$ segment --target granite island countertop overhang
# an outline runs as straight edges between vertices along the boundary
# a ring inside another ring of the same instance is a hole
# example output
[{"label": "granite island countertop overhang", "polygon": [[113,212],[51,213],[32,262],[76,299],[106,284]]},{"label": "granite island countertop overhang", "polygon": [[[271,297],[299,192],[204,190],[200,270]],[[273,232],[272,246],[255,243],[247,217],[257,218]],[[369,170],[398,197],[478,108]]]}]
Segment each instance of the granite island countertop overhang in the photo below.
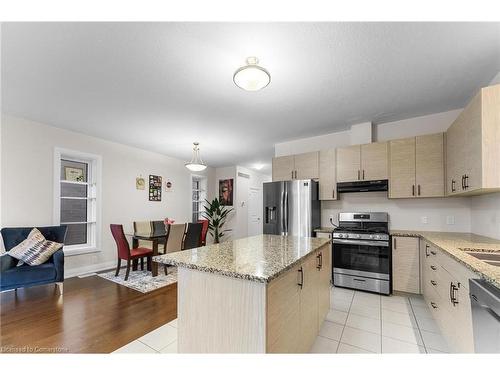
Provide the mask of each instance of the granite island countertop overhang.
[{"label": "granite island countertop overhang", "polygon": [[164,264],[206,272],[263,283],[268,283],[326,244],[331,241],[326,238],[285,236],[273,235],[258,235],[235,240],[157,256],[153,257],[153,261]]},{"label": "granite island countertop overhang", "polygon": [[465,251],[482,252],[500,252],[500,240],[495,239],[471,233],[453,232],[417,231],[392,229],[389,233],[393,236],[419,237],[437,247],[454,259],[478,275],[478,277],[483,279],[495,286],[500,289],[500,267],[489,264],[470,255]]}]

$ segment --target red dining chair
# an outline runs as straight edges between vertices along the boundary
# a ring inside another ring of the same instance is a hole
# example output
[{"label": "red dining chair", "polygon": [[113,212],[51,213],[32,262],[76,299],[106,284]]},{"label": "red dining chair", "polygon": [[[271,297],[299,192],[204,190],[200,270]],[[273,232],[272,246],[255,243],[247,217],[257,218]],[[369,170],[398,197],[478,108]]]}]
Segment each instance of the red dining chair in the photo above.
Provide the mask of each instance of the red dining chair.
[{"label": "red dining chair", "polygon": [[138,259],[143,259],[145,256],[147,259],[147,267],[150,271],[151,267],[152,257],[153,253],[152,249],[139,247],[131,249],[127,240],[124,233],[122,225],[115,224],[111,224],[110,227],[112,234],[117,246],[118,257],[118,261],[115,276],[118,276],[119,274],[122,259],[127,261],[127,266],[125,278],[125,281],[127,281],[130,273],[131,261]]},{"label": "red dining chair", "polygon": [[206,238],[208,230],[209,221],[205,219],[201,220],[197,220],[199,221],[197,222],[202,224],[202,229],[200,239],[200,246],[205,246],[206,244]]}]

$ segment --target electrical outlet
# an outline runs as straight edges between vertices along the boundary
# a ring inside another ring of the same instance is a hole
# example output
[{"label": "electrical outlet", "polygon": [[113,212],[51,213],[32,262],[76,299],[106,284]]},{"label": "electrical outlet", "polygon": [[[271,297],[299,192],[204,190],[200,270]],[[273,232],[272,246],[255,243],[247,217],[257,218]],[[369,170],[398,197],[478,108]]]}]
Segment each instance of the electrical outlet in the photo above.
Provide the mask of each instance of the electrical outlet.
[{"label": "electrical outlet", "polygon": [[329,220],[330,222],[334,220],[334,215],[329,215]]},{"label": "electrical outlet", "polygon": [[446,224],[449,225],[454,225],[455,223],[455,217],[453,216],[447,216],[446,219]]},{"label": "electrical outlet", "polygon": [[428,224],[428,217],[426,216],[422,216],[421,218],[421,222],[424,224]]}]

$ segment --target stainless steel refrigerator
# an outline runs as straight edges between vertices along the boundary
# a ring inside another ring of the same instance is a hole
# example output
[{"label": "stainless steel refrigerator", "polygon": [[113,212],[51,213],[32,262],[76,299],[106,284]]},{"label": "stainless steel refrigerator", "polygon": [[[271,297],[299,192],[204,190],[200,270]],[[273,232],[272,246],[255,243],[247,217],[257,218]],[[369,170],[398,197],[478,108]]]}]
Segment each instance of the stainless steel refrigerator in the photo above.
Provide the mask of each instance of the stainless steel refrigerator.
[{"label": "stainless steel refrigerator", "polygon": [[318,187],[318,182],[311,180],[293,180],[291,181],[283,181],[264,183],[263,194],[263,207],[264,211],[263,232],[265,234],[287,235],[305,237],[315,237],[314,229],[320,228],[320,205]]}]

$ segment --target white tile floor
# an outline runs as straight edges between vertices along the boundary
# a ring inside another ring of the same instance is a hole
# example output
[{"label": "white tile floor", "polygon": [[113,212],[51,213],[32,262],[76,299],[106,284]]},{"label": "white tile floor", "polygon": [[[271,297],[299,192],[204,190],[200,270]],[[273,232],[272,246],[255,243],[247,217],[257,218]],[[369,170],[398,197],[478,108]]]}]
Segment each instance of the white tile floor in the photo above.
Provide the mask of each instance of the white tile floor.
[{"label": "white tile floor", "polygon": [[[444,353],[449,352],[447,346],[422,297],[418,296],[407,297],[399,296],[383,296],[340,288],[333,288],[331,292],[331,308],[311,349],[311,353]],[[177,353],[177,320],[174,320],[115,351],[114,353]]]}]

